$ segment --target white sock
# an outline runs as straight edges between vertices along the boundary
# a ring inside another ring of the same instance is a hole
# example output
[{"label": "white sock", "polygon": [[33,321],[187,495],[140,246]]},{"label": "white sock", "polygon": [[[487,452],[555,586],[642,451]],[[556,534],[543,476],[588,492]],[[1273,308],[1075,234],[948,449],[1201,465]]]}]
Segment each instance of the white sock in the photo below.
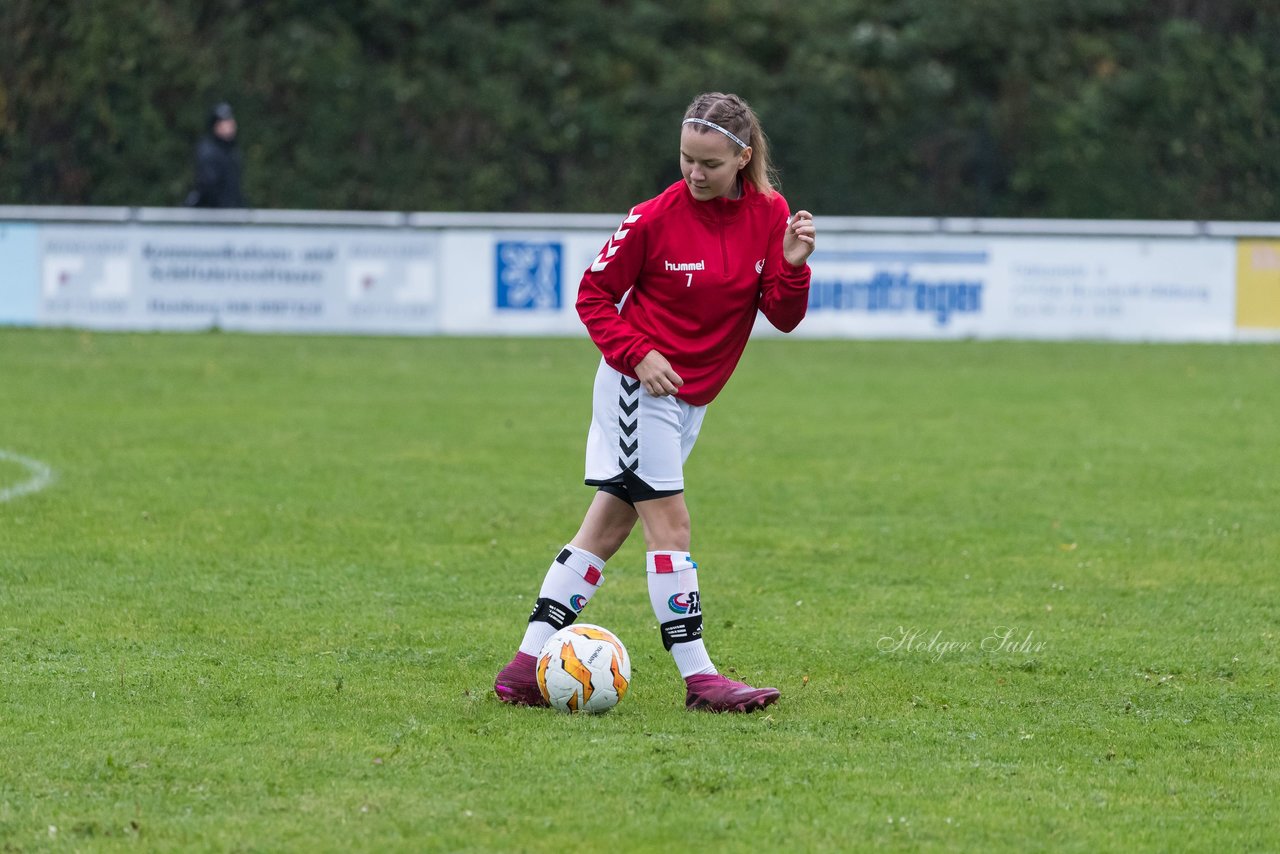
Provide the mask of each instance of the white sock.
[{"label": "white sock", "polygon": [[702,639],[702,613],[697,580],[697,566],[686,551],[651,551],[646,554],[647,579],[652,608],[659,623],[664,645],[672,654],[682,678],[700,674],[713,674],[717,671],[710,659]]},{"label": "white sock", "polygon": [[536,657],[545,643],[556,631],[572,623],[590,600],[603,581],[604,560],[585,550],[567,544],[551,565],[546,575],[519,650]]}]

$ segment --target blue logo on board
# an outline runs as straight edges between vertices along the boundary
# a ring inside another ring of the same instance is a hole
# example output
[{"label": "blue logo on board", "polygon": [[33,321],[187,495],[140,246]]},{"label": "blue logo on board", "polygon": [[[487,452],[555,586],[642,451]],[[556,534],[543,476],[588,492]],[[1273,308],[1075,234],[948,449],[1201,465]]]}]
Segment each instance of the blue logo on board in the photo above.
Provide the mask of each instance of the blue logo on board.
[{"label": "blue logo on board", "polygon": [[528,241],[501,241],[496,244],[496,307],[500,309],[531,310],[555,310],[562,308],[561,272],[562,264],[562,244],[557,241],[534,242]]}]

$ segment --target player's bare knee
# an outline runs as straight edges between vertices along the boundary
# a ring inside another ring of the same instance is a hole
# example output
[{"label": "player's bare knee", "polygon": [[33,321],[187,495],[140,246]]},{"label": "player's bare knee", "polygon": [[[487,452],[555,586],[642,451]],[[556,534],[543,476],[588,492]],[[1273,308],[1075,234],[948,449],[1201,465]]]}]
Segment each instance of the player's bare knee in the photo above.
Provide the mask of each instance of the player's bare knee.
[{"label": "player's bare knee", "polygon": [[642,514],[647,550],[686,550],[690,547],[691,535],[691,525],[687,511],[682,514],[674,513]]}]

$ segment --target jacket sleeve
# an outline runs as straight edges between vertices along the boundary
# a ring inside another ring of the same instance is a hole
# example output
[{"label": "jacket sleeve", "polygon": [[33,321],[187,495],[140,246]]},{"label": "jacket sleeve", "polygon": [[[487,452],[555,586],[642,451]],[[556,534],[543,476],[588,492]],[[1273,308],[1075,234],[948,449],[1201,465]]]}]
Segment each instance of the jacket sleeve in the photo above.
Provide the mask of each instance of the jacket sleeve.
[{"label": "jacket sleeve", "polygon": [[610,238],[581,279],[576,304],[577,310],[591,338],[607,361],[633,369],[654,346],[649,338],[636,330],[620,316],[619,303],[637,281],[643,267],[646,238],[643,217],[633,210]]},{"label": "jacket sleeve", "polygon": [[205,207],[216,207],[220,198],[222,174],[222,170],[216,150],[205,139],[197,145],[196,158],[196,168],[195,191],[197,198],[196,204]]},{"label": "jacket sleeve", "polygon": [[807,312],[811,271],[808,265],[797,267],[790,264],[782,254],[783,238],[789,217],[784,207],[774,209],[779,212],[769,238],[759,309],[774,327],[785,333],[796,328]]}]

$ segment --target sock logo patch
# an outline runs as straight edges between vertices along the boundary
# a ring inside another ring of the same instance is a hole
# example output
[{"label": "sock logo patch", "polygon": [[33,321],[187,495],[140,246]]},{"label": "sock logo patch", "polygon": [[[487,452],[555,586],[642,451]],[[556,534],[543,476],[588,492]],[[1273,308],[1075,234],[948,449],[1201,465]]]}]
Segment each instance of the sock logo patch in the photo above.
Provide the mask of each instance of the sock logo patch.
[{"label": "sock logo patch", "polygon": [[569,603],[573,610],[580,612],[584,609],[587,602],[586,597],[580,594],[575,594],[570,599]]},{"label": "sock logo patch", "polygon": [[[666,573],[672,573],[677,571],[672,555],[668,553],[662,552],[653,554],[653,572],[665,574]],[[692,560],[691,555],[685,554],[683,560],[680,570],[689,569],[697,569],[697,564]]]},{"label": "sock logo patch", "polygon": [[546,622],[556,629],[561,629],[573,623],[577,618],[578,614],[568,609],[563,605],[549,598],[541,597],[536,601],[528,622]]},{"label": "sock logo patch", "polygon": [[686,593],[679,593],[672,596],[668,599],[668,607],[673,613],[682,614],[696,614],[701,613],[698,591],[693,591]]},{"label": "sock logo patch", "polygon": [[661,624],[659,628],[662,636],[664,648],[669,652],[676,643],[685,643],[698,640],[702,638],[703,620],[702,616],[698,615],[674,620]]}]

